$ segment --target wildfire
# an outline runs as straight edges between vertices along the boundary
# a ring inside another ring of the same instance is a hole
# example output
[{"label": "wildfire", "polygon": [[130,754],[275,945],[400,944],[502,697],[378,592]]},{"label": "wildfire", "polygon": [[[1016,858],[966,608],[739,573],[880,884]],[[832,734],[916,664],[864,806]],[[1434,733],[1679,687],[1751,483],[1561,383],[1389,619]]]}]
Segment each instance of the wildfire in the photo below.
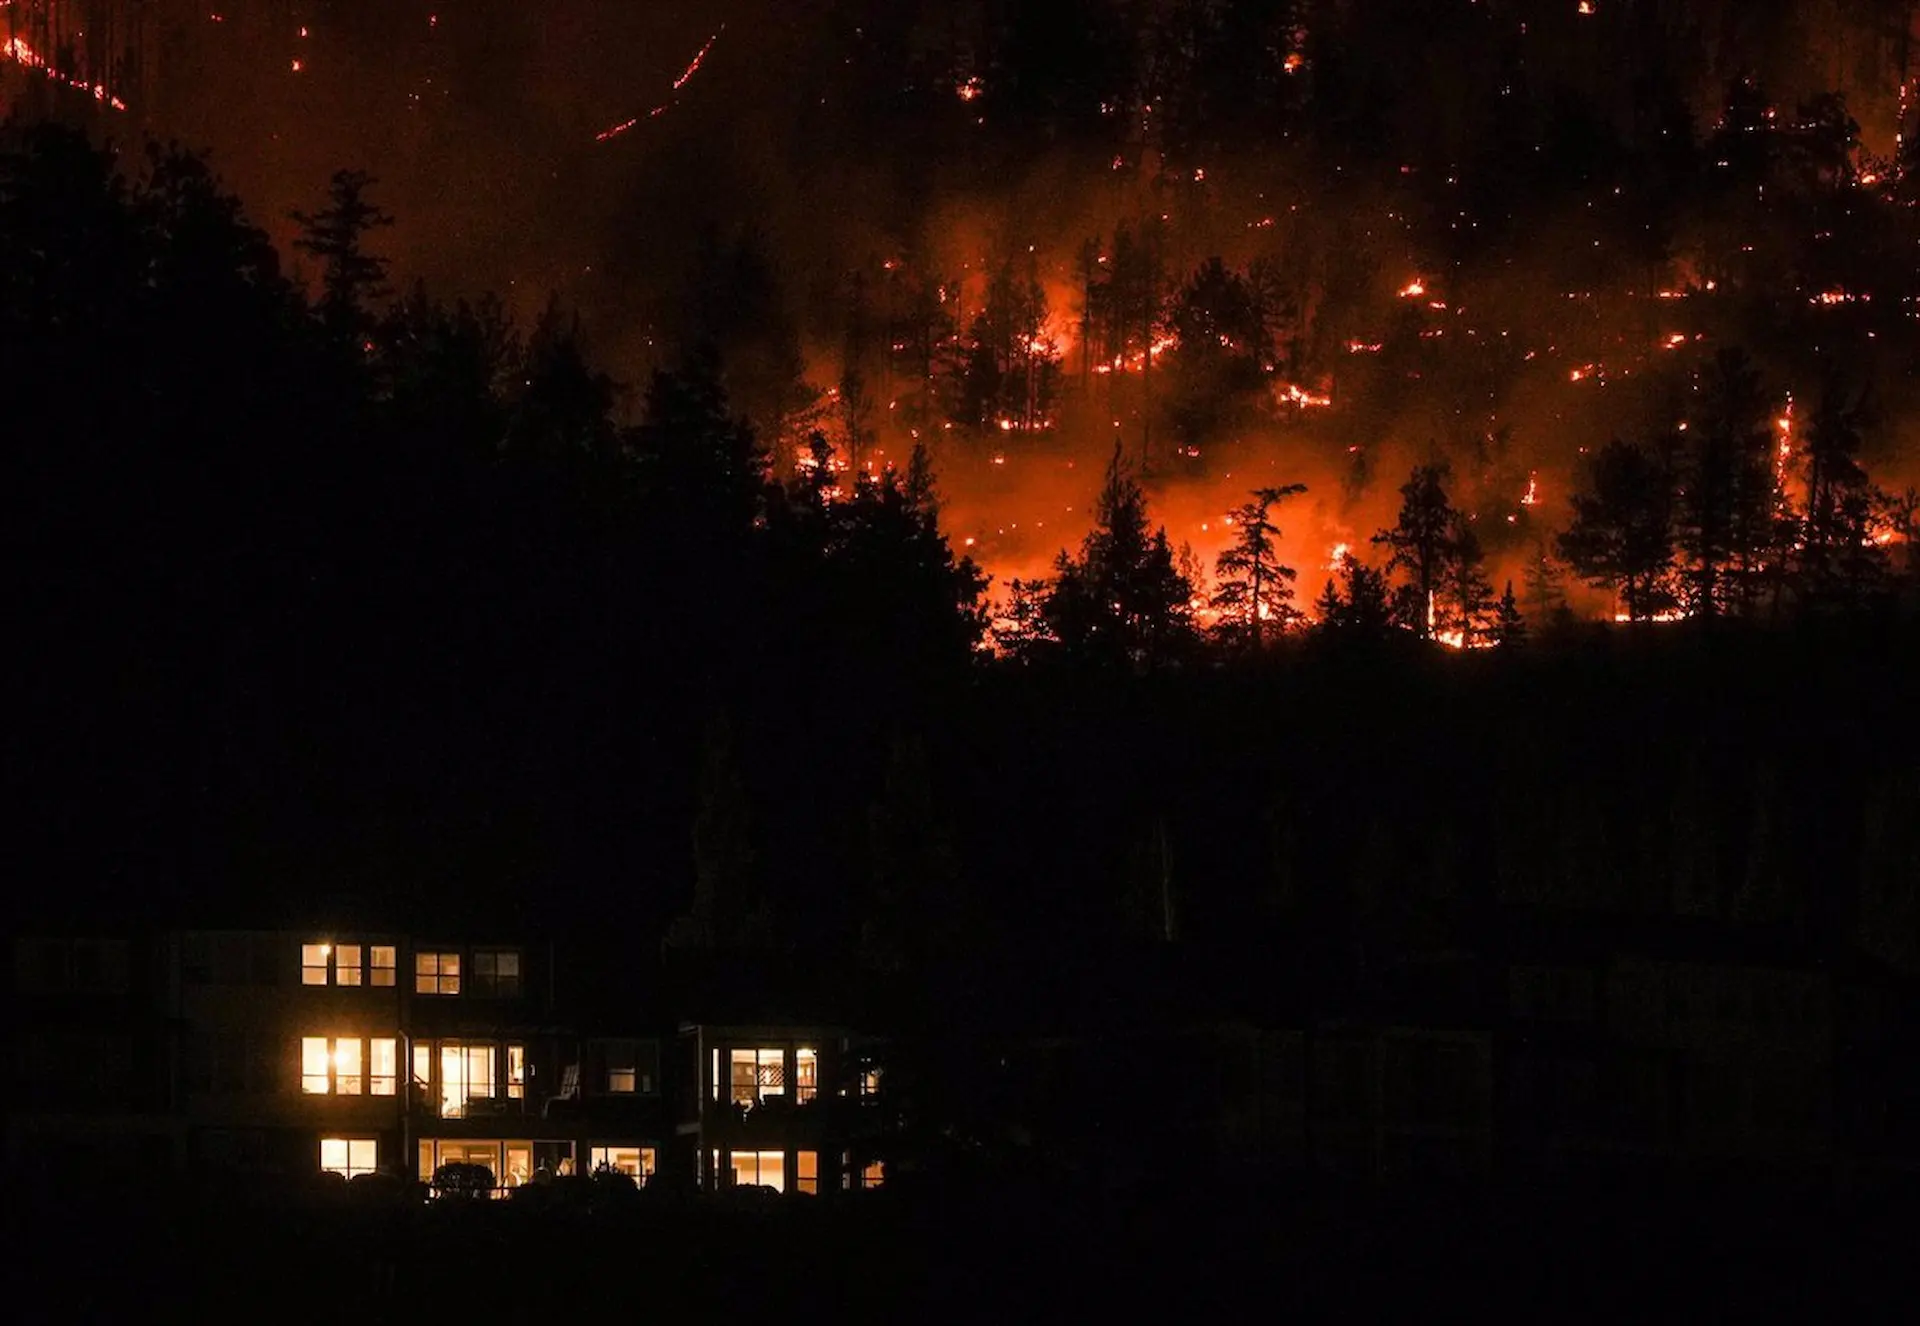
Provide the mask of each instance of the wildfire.
[{"label": "wildfire", "polygon": [[1351,554],[1351,544],[1344,542],[1337,542],[1330,551],[1328,561],[1325,569],[1332,571],[1338,571],[1343,566],[1345,559]]},{"label": "wildfire", "polygon": [[984,85],[980,77],[974,76],[968,78],[956,85],[955,92],[958,98],[964,103],[970,103],[983,94],[984,90]]},{"label": "wildfire", "polygon": [[105,85],[74,76],[54,67],[22,38],[16,36],[0,45],[0,56],[24,67],[41,73],[50,79],[91,95],[95,100],[123,112],[128,108],[123,101],[109,93]]},{"label": "wildfire", "polygon": [[1409,299],[1422,297],[1427,293],[1427,288],[1422,279],[1416,277],[1397,292],[1399,297]]},{"label": "wildfire", "polygon": [[1332,406],[1333,402],[1330,395],[1310,392],[1295,384],[1287,384],[1280,392],[1281,399],[1302,408],[1327,408]]},{"label": "wildfire", "polygon": [[[1648,624],[1671,624],[1686,620],[1686,613],[1679,609],[1666,609],[1641,619]],[[1622,610],[1616,610],[1613,619],[1616,624],[1627,624],[1634,620],[1629,612]]]},{"label": "wildfire", "polygon": [[[645,116],[636,116],[614,125],[596,134],[595,142],[606,142],[628,132],[645,120],[655,119],[667,113],[676,103],[671,98],[647,112]],[[671,92],[678,93],[694,77],[726,28],[724,22],[699,50],[671,84]]]},{"label": "wildfire", "polygon": [[1377,354],[1382,352],[1384,348],[1384,343],[1378,342],[1365,342],[1358,340],[1352,340],[1347,343],[1347,350],[1349,354]]},{"label": "wildfire", "polygon": [[1530,472],[1527,488],[1525,493],[1520,500],[1520,504],[1524,507],[1532,507],[1538,505],[1540,500],[1538,490],[1537,472]]}]

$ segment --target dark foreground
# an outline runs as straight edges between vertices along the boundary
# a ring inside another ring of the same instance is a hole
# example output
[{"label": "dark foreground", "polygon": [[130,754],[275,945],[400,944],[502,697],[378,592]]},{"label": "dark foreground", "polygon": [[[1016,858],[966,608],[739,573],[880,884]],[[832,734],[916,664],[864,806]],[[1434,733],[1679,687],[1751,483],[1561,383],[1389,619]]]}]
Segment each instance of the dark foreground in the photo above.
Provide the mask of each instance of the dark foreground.
[{"label": "dark foreground", "polygon": [[1915,1204],[1904,1197],[1692,1190],[1635,1195],[1287,1192],[1113,1196],[873,1194],[863,1200],[712,1204],[647,1198],[533,1211],[525,1202],[423,1207],[313,1195],[300,1200],[153,1194],[143,1199],[15,1194],[6,1232],[22,1321],[169,1320],[316,1322],[608,1319],[727,1322],[791,1320],[965,1322],[1222,1319],[1276,1321],[1499,1313],[1551,1321],[1882,1319],[1913,1299]]}]

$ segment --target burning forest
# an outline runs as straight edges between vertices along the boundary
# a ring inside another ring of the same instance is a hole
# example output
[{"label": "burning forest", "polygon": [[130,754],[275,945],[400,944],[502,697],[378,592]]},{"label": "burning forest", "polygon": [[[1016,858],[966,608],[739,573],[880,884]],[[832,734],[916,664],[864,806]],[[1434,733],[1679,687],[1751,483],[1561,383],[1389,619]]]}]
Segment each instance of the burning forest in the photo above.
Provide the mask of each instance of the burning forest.
[{"label": "burning forest", "polygon": [[[856,474],[876,475],[924,447],[942,480],[944,529],[993,579],[1001,610],[1087,534],[1109,455],[1120,454],[1184,565],[1204,625],[1248,495],[1301,484],[1272,539],[1301,582],[1304,623],[1341,547],[1378,566],[1409,474],[1437,464],[1489,585],[1512,583],[1535,617],[1569,598],[1582,615],[1663,620],[1726,607],[1701,581],[1679,523],[1700,488],[1706,402],[1739,354],[1758,415],[1817,409],[1851,420],[1846,494],[1831,496],[1828,461],[1783,433],[1767,482],[1739,499],[1778,517],[1735,555],[1779,597],[1788,565],[1818,561],[1822,502],[1850,507],[1848,539],[1902,561],[1913,410],[1907,379],[1920,296],[1900,256],[1920,240],[1909,170],[1915,16],[1908,5],[1322,3],[1185,5],[1089,0],[1062,6],[725,6],[706,27],[667,8],[644,23],[591,3],[358,5],[276,0],[224,7],[16,0],[6,6],[13,92],[43,113],[104,116],[103,133],[149,132],[208,144],[284,250],[296,237],[284,218],[343,160],[383,178],[395,270],[450,294],[495,289],[524,321],[560,298],[615,378],[637,383],[696,340],[718,349],[731,398],[788,478],[820,432]],[[1673,555],[1645,590],[1594,551],[1596,463],[1619,442],[1663,465]],[[236,97],[260,108],[241,126],[218,111]]]}]

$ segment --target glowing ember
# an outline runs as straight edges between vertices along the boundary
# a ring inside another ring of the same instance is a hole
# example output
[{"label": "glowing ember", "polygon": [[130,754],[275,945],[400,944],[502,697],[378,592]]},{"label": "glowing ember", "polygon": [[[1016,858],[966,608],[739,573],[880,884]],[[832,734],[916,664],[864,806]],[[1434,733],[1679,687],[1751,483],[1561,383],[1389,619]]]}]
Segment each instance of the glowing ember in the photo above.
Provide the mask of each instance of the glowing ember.
[{"label": "glowing ember", "polygon": [[1531,473],[1526,490],[1519,503],[1524,507],[1532,507],[1538,505],[1540,500],[1538,490],[1537,472]]},{"label": "glowing ember", "polygon": [[955,91],[959,99],[965,103],[970,103],[983,94],[984,88],[982,81],[978,76],[968,78],[956,86]]},{"label": "glowing ember", "polygon": [[24,67],[40,72],[50,79],[91,95],[94,99],[119,111],[124,111],[128,108],[123,101],[109,93],[104,84],[95,83],[73,76],[53,67],[22,38],[15,37],[0,45],[0,56]]},{"label": "glowing ember", "polygon": [[1279,393],[1282,400],[1303,408],[1329,408],[1333,403],[1330,395],[1310,392],[1295,384],[1287,384]]},{"label": "glowing ember", "polygon": [[1419,298],[1426,294],[1427,288],[1421,278],[1415,278],[1408,284],[1400,289],[1397,293],[1400,298]]}]

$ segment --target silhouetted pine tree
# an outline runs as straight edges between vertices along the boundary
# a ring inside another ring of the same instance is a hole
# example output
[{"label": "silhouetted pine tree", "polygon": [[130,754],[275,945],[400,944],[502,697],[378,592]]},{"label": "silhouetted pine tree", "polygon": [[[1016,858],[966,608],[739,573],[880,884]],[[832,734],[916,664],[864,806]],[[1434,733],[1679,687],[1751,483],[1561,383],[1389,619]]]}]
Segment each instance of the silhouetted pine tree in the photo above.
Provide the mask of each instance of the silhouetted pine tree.
[{"label": "silhouetted pine tree", "polygon": [[1194,638],[1191,617],[1192,586],[1180,575],[1164,529],[1149,532],[1145,495],[1127,470],[1116,447],[1096,506],[1094,527],[1083,542],[1078,559],[1062,552],[1042,614],[1064,657],[1095,666],[1150,668],[1177,661],[1188,654]]},{"label": "silhouetted pine tree", "polygon": [[1572,521],[1557,540],[1558,551],[1586,582],[1615,592],[1629,621],[1644,621],[1670,607],[1673,600],[1668,581],[1674,554],[1671,479],[1666,466],[1640,446],[1615,439],[1594,456],[1587,468],[1586,486],[1572,495]]},{"label": "silhouetted pine tree", "polygon": [[386,294],[386,260],[367,251],[366,244],[373,231],[393,225],[393,218],[374,205],[366,195],[375,181],[366,172],[341,170],[330,180],[327,205],[316,212],[293,212],[293,218],[303,230],[295,246],[320,261],[322,293],[319,308],[325,324],[341,336],[358,336],[366,330],[374,315],[373,304]]},{"label": "silhouetted pine tree", "polygon": [[1221,613],[1221,634],[1259,650],[1269,636],[1287,631],[1301,616],[1292,606],[1296,570],[1278,562],[1273,540],[1280,532],[1269,516],[1272,507],[1286,498],[1306,492],[1305,484],[1255,490],[1251,501],[1235,509],[1231,517],[1235,535],[1234,545],[1216,559],[1217,586],[1210,605]]}]

